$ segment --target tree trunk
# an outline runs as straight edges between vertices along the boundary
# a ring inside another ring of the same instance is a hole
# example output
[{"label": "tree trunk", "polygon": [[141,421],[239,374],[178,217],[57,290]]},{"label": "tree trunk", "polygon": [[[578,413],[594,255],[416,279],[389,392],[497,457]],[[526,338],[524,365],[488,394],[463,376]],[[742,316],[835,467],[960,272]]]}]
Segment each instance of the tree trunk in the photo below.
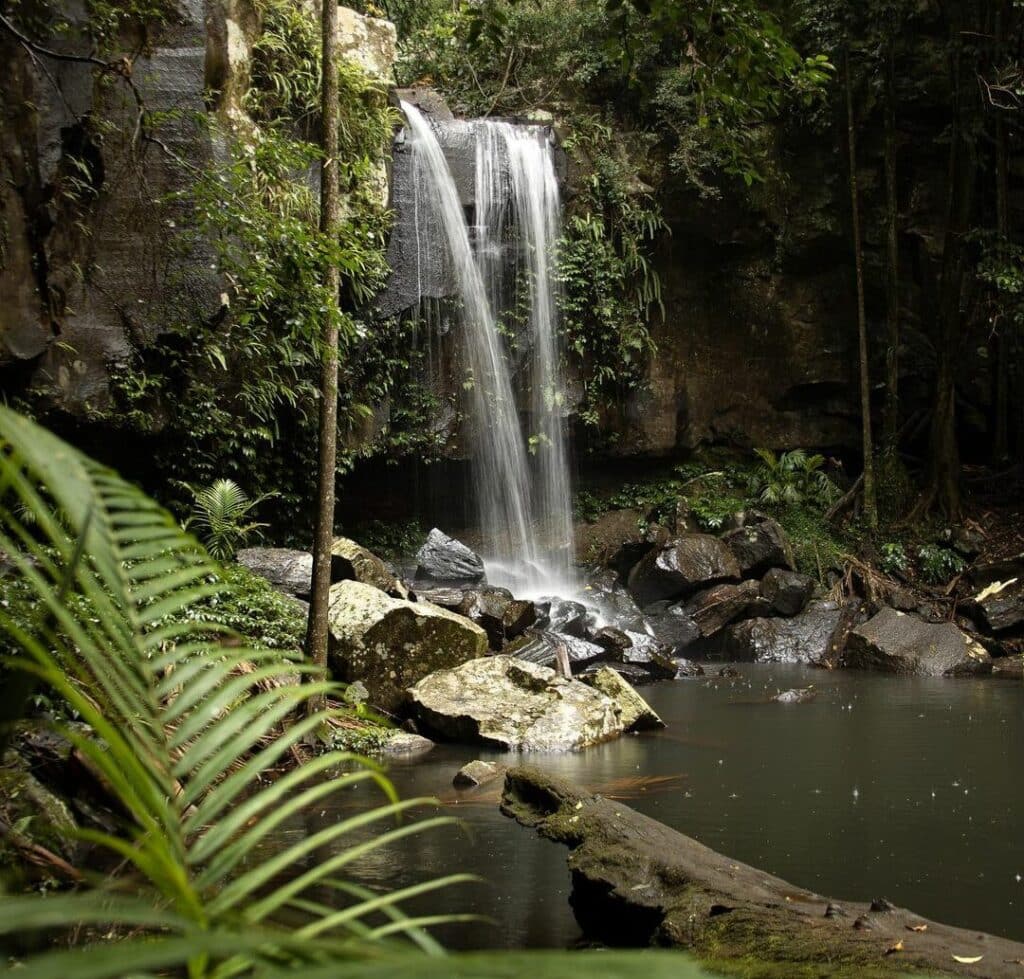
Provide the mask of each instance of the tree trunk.
[{"label": "tree trunk", "polygon": [[[322,332],[322,358],[319,423],[317,511],[313,547],[313,564],[311,598],[306,643],[308,657],[314,664],[326,667],[328,647],[328,613],[334,521],[337,438],[338,362],[340,270],[333,265],[325,269],[325,290],[328,297]],[[337,37],[337,0],[322,0],[322,142],[320,228],[325,235],[336,237],[340,220],[340,194],[337,158],[339,131],[339,89],[336,45]],[[318,709],[323,703],[311,702],[310,710]]]},{"label": "tree trunk", "polygon": [[964,132],[962,79],[963,33],[956,5],[951,5],[952,14],[950,23],[951,51],[950,62],[952,102],[947,214],[940,285],[936,346],[937,364],[934,413],[932,423],[930,462],[930,490],[945,516],[952,521],[959,520],[961,513],[959,445],[956,430],[956,367],[962,348],[962,309],[963,287],[967,269],[967,254],[964,240],[971,219],[977,161],[972,146]]},{"label": "tree trunk", "polygon": [[876,528],[878,522],[875,490],[873,441],[872,434],[869,367],[864,288],[864,277],[859,208],[859,195],[857,173],[857,146],[849,52],[845,52],[845,80],[849,157],[849,177],[852,213],[852,227],[856,278],[860,379],[860,394],[863,438],[862,443],[863,460],[864,510],[870,528]]},{"label": "tree trunk", "polygon": [[[1010,328],[1008,322],[996,322],[993,412],[993,458],[996,463],[1004,462],[1009,456],[1010,369]],[[1009,208],[1009,135],[1004,114],[1007,110],[995,106],[997,237],[1000,249],[1008,246],[1010,229]],[[1005,2],[999,2],[996,14],[996,66],[998,66],[1006,49],[1008,13]]]},{"label": "tree trunk", "polygon": [[895,62],[896,48],[896,27],[894,23],[889,37],[885,73],[886,102],[885,113],[885,159],[887,218],[887,246],[888,258],[886,274],[887,318],[885,401],[883,415],[883,444],[887,453],[895,454],[898,448],[896,441],[899,428],[899,363],[900,323],[898,215],[897,181],[896,84]]}]

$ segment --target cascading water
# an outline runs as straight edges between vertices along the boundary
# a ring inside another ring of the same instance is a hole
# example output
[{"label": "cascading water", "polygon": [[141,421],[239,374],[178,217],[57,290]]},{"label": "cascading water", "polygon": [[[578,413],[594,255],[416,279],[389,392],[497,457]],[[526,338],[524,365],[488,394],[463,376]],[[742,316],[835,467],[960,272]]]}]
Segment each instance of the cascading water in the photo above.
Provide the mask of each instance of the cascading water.
[{"label": "cascading water", "polygon": [[[462,309],[462,330],[471,406],[469,432],[473,446],[474,481],[480,526],[489,546],[488,572],[491,582],[513,586],[519,594],[554,594],[572,590],[571,561],[572,522],[564,399],[557,334],[556,294],[551,265],[560,225],[559,191],[549,134],[541,128],[489,121],[444,124],[447,132],[475,142],[475,218],[471,234],[456,185],[434,128],[415,107],[403,102],[412,166],[417,269],[440,258],[448,265]],[[516,336],[516,353],[528,359],[530,416],[538,430],[524,433],[520,420],[510,355],[502,335],[509,327],[495,316],[511,314],[520,283],[528,295],[526,329]]]}]

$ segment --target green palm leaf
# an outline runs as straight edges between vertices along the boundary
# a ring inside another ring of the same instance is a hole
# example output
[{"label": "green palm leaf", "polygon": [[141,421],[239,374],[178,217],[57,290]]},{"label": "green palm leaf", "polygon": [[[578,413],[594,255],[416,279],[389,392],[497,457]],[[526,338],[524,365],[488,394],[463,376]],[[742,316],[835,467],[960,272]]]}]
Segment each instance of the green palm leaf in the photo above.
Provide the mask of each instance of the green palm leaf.
[{"label": "green palm leaf", "polygon": [[[22,651],[7,662],[62,696],[91,728],[92,738],[70,729],[65,734],[99,774],[132,819],[130,839],[93,832],[82,835],[116,853],[132,866],[137,900],[115,897],[0,898],[0,932],[104,922],[146,929],[146,938],[30,959],[23,976],[108,976],[188,964],[190,976],[237,975],[261,963],[324,962],[366,954],[368,942],[403,933],[423,950],[437,947],[398,907],[400,900],[467,879],[461,875],[412,887],[394,895],[368,895],[334,886],[333,875],[363,855],[402,837],[451,822],[446,816],[406,824],[404,814],[428,800],[398,801],[380,770],[349,753],[332,752],[275,780],[265,777],[297,742],[326,722],[332,711],[306,717],[309,699],[339,690],[311,668],[266,651],[221,647],[217,623],[179,621],[213,591],[215,569],[204,551],[160,506],[110,471],[15,412],[0,407],[0,546],[31,585],[38,603],[37,627],[25,629],[0,610],[0,623]],[[270,857],[254,857],[256,845],[285,821],[362,780],[382,787],[384,805],[334,824]],[[398,819],[387,832],[337,851],[353,830]],[[328,843],[332,854],[289,879],[289,869]],[[281,912],[305,908],[301,932],[277,925]],[[338,898],[330,908],[309,899],[326,887]],[[294,684],[297,671],[311,682]]]}]

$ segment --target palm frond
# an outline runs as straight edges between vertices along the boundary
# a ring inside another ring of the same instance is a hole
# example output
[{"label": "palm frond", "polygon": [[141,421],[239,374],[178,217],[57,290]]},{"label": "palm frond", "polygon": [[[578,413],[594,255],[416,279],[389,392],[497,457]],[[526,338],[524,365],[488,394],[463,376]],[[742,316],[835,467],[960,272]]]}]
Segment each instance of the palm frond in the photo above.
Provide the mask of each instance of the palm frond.
[{"label": "palm frond", "polygon": [[[264,778],[298,740],[329,720],[331,711],[305,717],[309,699],[341,691],[311,667],[263,650],[224,647],[210,638],[223,629],[204,620],[166,626],[220,588],[207,553],[160,506],[112,472],[15,412],[0,406],[0,546],[32,588],[40,608],[35,626],[28,630],[0,609],[0,624],[21,650],[6,664],[33,676],[67,701],[93,733],[63,732],[113,792],[134,825],[130,840],[96,831],[85,835],[129,862],[137,873],[138,901],[81,895],[46,899],[0,898],[0,925],[21,930],[102,920],[145,928],[146,939],[33,958],[22,972],[27,978],[50,975],[105,976],[188,963],[191,976],[233,974],[265,959],[358,956],[369,939],[406,933],[418,947],[433,947],[414,920],[397,914],[395,904],[432,888],[465,880],[461,875],[384,898],[334,890],[341,903],[308,920],[301,935],[277,925],[280,916],[357,858],[408,835],[448,824],[447,816],[405,823],[336,853],[289,878],[291,867],[325,845],[337,846],[354,830],[403,816],[427,800],[398,801],[382,772],[362,758],[334,751],[276,780]],[[256,845],[283,823],[362,780],[382,788],[384,804],[326,828],[275,855],[256,858]],[[295,685],[296,671],[311,681]]]}]

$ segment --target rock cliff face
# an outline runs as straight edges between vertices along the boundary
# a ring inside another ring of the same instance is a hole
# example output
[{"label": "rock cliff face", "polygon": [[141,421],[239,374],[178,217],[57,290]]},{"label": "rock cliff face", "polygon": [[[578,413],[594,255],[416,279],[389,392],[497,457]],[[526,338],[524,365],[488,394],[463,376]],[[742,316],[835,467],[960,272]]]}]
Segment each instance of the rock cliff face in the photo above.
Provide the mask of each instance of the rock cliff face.
[{"label": "rock cliff face", "polygon": [[[51,404],[81,419],[110,406],[110,377],[138,350],[180,323],[217,322],[226,315],[225,288],[215,271],[209,243],[187,232],[184,213],[171,197],[192,184],[194,169],[217,159],[224,149],[205,122],[212,117],[242,132],[252,124],[242,108],[251,46],[261,27],[253,0],[178,0],[178,17],[153,33],[131,74],[139,98],[157,114],[151,128],[138,131],[138,104],[130,85],[87,64],[31,57],[15,39],[0,32],[0,56],[7,67],[0,84],[0,387],[6,395],[32,390]],[[859,438],[851,261],[843,174],[836,165],[832,136],[779,131],[777,172],[771,185],[742,202],[729,192],[714,201],[664,193],[662,203],[672,234],[661,236],[655,258],[664,288],[665,317],[652,325],[658,352],[649,359],[648,384],[605,413],[600,451],[614,456],[668,456],[706,441],[732,440],[754,446],[856,448]],[[942,154],[910,145],[908,131],[901,147],[901,226],[903,363],[930,369],[928,301],[937,277],[944,173]],[[880,149],[868,130],[862,153],[869,319],[877,360],[882,358]],[[414,303],[416,288],[441,301],[451,290],[444,267],[412,269],[413,243],[399,225],[390,244],[395,281],[380,302],[381,316],[398,313]],[[382,78],[390,79],[396,50],[393,25],[347,11],[341,16],[342,51]],[[988,387],[983,350],[965,352],[964,369],[972,372],[966,424],[982,428]],[[459,371],[449,338],[441,340],[434,377],[439,403],[450,403]],[[466,207],[472,206],[474,160],[470,148],[451,145],[448,156]],[[407,156],[399,139],[393,168],[392,205],[399,211],[408,195]],[[452,116],[436,93],[418,88],[401,94],[438,119]],[[928,400],[927,378],[905,377],[901,394],[909,411]],[[83,13],[74,31],[51,43],[64,53],[88,50]],[[436,418],[454,459],[464,454],[455,417]],[[389,408],[380,404],[380,425]]]},{"label": "rock cliff face", "polygon": [[[177,17],[152,32],[131,70],[131,83],[92,65],[30,55],[15,38],[0,32],[0,59],[7,67],[0,81],[0,385],[6,393],[32,389],[57,408],[82,418],[109,406],[111,376],[134,352],[181,323],[214,322],[226,315],[225,285],[216,274],[211,246],[189,228],[183,208],[172,197],[193,185],[195,173],[225,151],[211,119],[242,133],[252,124],[241,103],[249,82],[250,50],[261,29],[253,0],[177,0]],[[339,27],[341,53],[383,78],[389,78],[395,55],[395,32],[391,23],[342,10]],[[75,54],[90,50],[85,13],[79,14],[70,33],[49,44],[60,53]],[[146,125],[140,123],[140,105],[148,110]],[[310,17],[318,16],[315,3],[308,3]]]}]

